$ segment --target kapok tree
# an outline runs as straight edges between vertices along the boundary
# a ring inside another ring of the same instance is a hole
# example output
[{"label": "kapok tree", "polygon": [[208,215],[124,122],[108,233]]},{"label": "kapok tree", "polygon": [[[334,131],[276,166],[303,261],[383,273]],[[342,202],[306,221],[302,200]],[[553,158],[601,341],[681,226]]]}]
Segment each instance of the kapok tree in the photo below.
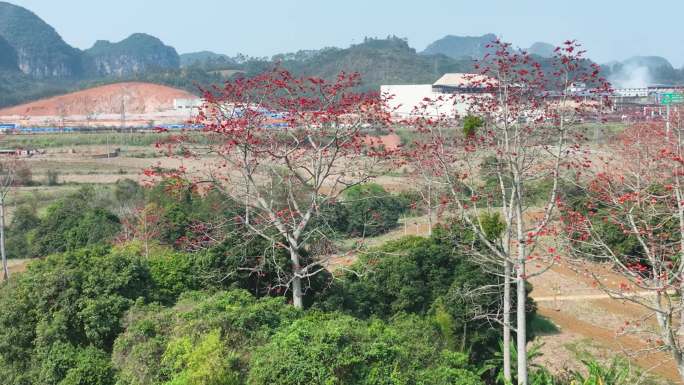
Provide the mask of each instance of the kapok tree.
[{"label": "kapok tree", "polygon": [[[526,325],[526,283],[532,275],[526,267],[531,260],[548,268],[553,262],[554,250],[537,252],[537,248],[543,236],[553,231],[552,222],[560,195],[559,188],[563,171],[576,165],[580,142],[584,136],[575,127],[589,116],[596,117],[602,104],[600,98],[608,88],[606,81],[599,76],[599,67],[586,61],[578,43],[570,40],[557,49],[548,66],[543,66],[525,53],[514,49],[507,43],[496,41],[489,45],[493,53],[475,64],[478,73],[465,76],[461,87],[470,88],[470,93],[453,95],[453,103],[466,107],[470,123],[462,130],[454,109],[444,108],[444,98],[427,100],[415,109],[411,123],[421,134],[406,158],[411,162],[429,163],[433,178],[449,192],[447,199],[452,212],[464,221],[480,241],[479,250],[471,249],[471,255],[503,278],[503,307],[500,321],[503,325],[504,373],[506,380],[511,381],[510,342],[512,328],[517,333],[517,380],[519,384],[527,384]],[[544,182],[549,186],[540,197],[530,195],[530,189],[540,182]],[[579,94],[571,85],[586,84],[588,88]],[[512,279],[516,285],[516,301],[511,300]],[[493,190],[483,181],[492,177],[496,182]],[[516,323],[511,320],[511,305],[515,301]],[[482,120],[483,127],[472,123],[476,117]],[[489,234],[492,228],[502,229],[499,234]],[[498,218],[501,224],[491,224],[492,218]]]},{"label": "kapok tree", "polygon": [[[319,244],[327,238],[324,210],[338,200],[344,191],[373,177],[388,155],[382,146],[375,145],[364,133],[386,126],[389,118],[379,94],[354,91],[360,84],[360,75],[342,73],[332,82],[317,78],[298,78],[284,70],[276,69],[251,78],[241,78],[228,82],[222,87],[214,87],[204,92],[205,103],[197,121],[204,126],[201,143],[196,142],[194,135],[181,135],[170,139],[176,154],[179,146],[185,158],[193,157],[203,161],[201,166],[183,169],[184,176],[197,184],[204,183],[221,192],[227,199],[245,205],[237,217],[229,219],[231,223],[266,240],[274,252],[285,251],[289,257],[291,271],[279,271],[280,285],[291,290],[293,305],[302,308],[307,280],[325,269],[327,255],[311,255],[317,250],[328,250]],[[258,264],[277,263],[275,256],[264,253]]]},{"label": "kapok tree", "polygon": [[684,335],[681,330],[684,319],[684,218],[684,187],[681,180],[684,175],[684,132],[678,121],[669,131],[662,122],[637,124],[628,128],[614,139],[611,144],[594,157],[584,199],[564,209],[570,244],[577,257],[608,263],[611,267],[610,274],[618,274],[621,280],[615,285],[607,284],[601,271],[590,270],[586,272],[594,277],[596,285],[612,297],[639,305],[643,310],[643,318],[625,322],[620,332],[634,332],[644,337],[647,351],[659,350],[670,353],[684,381]]},{"label": "kapok tree", "polygon": [[2,277],[3,281],[9,280],[9,271],[7,257],[5,249],[5,244],[6,236],[5,232],[6,200],[7,196],[11,190],[17,183],[17,171],[23,166],[21,161],[15,157],[19,154],[17,154],[0,162],[0,257],[2,264]]}]

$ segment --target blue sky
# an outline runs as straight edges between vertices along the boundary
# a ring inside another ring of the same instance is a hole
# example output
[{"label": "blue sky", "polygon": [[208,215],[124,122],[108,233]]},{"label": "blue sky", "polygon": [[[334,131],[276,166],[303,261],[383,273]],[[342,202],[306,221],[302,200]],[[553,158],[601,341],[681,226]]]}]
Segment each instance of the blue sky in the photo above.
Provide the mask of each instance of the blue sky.
[{"label": "blue sky", "polygon": [[682,23],[684,12],[684,0],[643,1],[629,0],[450,0],[393,0],[280,0],[34,0],[8,0],[13,3],[30,9],[56,28],[67,42],[79,48],[88,48],[98,39],[117,41],[135,32],[145,32],[156,36],[182,53],[201,50],[210,50],[231,55],[239,53],[255,56],[269,56],[276,53],[333,46],[343,47],[362,41],[364,36],[382,37],[392,34],[408,38],[410,45],[421,50],[429,43],[448,34],[461,35],[478,35],[493,32],[523,48],[538,40],[556,43],[569,38],[580,40],[588,50],[591,57],[600,62],[623,59],[635,55],[657,55],[666,57],[677,67],[684,65],[684,29]]}]

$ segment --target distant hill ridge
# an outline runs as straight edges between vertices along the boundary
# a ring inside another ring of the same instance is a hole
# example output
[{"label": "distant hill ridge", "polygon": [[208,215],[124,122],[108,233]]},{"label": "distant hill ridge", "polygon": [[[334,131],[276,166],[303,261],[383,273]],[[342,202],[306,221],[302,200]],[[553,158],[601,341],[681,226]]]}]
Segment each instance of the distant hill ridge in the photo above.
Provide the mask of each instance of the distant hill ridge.
[{"label": "distant hill ridge", "polygon": [[164,45],[158,38],[140,33],[134,34],[118,43],[99,41],[90,49],[82,51],[67,44],[53,28],[32,12],[24,8],[5,2],[0,2],[0,69],[19,69],[25,74],[37,79],[78,79],[107,76],[122,76],[146,71],[151,68],[173,69],[180,67],[180,59],[174,48]]},{"label": "distant hill ridge", "polygon": [[181,67],[198,66],[203,66],[212,69],[223,69],[220,67],[223,67],[237,64],[235,60],[227,55],[215,53],[211,51],[201,51],[197,52],[187,53],[180,55],[180,63]]},{"label": "distant hill ridge", "polygon": [[[446,72],[473,72],[473,59],[481,59],[488,51],[487,45],[498,37],[490,32],[479,36],[463,36],[449,35],[435,41],[419,53],[404,39],[394,36],[383,38],[367,38],[361,43],[344,48],[332,47],[278,54],[270,58],[252,58],[240,55],[234,57],[209,51],[180,54],[156,37],[141,33],[136,33],[119,42],[98,41],[91,48],[84,51],[69,46],[54,29],[29,10],[0,0],[0,107],[66,92],[92,85],[120,81],[143,81],[164,84],[198,93],[198,87],[222,82],[233,76],[251,75],[273,68],[277,63],[298,75],[332,78],[340,71],[356,71],[362,74],[364,89],[377,89],[380,84],[412,84],[433,82]],[[619,84],[684,83],[684,71],[673,67],[666,59],[655,56],[633,58],[603,66],[605,76]],[[553,55],[555,46],[544,42],[536,42],[525,50],[548,64],[547,58]]]},{"label": "distant hill ridge", "polygon": [[428,45],[422,54],[429,55],[442,54],[452,58],[460,59],[465,58],[478,59],[484,56],[488,50],[486,46],[493,41],[497,39],[496,35],[490,33],[480,36],[460,36],[448,35]]},{"label": "distant hill ridge", "polygon": [[180,58],[175,49],[166,45],[156,37],[141,33],[136,33],[121,41],[116,43],[101,40],[96,42],[93,47],[84,52],[90,71],[97,76],[123,76],[146,71],[152,68],[180,68]]},{"label": "distant hill ridge", "polygon": [[23,72],[36,78],[65,78],[83,76],[83,69],[81,59],[81,52],[65,43],[57,32],[49,25],[32,12],[24,8],[5,2],[0,2],[0,36],[13,47],[17,55],[18,68]]}]

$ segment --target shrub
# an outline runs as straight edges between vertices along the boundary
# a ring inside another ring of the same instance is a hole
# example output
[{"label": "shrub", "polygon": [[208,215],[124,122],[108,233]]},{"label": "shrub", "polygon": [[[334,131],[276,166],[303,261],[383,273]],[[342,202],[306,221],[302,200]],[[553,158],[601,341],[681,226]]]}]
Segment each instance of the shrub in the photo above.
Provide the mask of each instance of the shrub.
[{"label": "shrub", "polygon": [[118,179],[114,185],[113,193],[116,200],[119,204],[132,203],[141,203],[144,199],[144,191],[142,187],[135,181],[130,179]]},{"label": "shrub", "polygon": [[344,195],[345,203],[349,215],[347,232],[352,235],[357,236],[375,236],[386,232],[394,228],[398,225],[398,220],[404,208],[403,208],[400,200],[390,194],[381,186],[377,184],[371,183],[370,184],[358,185],[353,187],[346,191]]},{"label": "shrub", "polygon": [[68,370],[64,378],[58,385],[114,385],[116,380],[114,371],[112,367],[108,355],[103,351],[88,347],[80,352],[76,357],[75,365]]},{"label": "shrub", "polygon": [[47,212],[36,228],[33,240],[32,255],[42,256],[77,249],[88,245],[105,244],[112,240],[120,231],[120,225],[119,220],[115,215],[100,207],[94,207],[90,204],[94,199],[94,191],[90,189],[83,189],[61,199],[48,207]]},{"label": "shrub", "polygon": [[28,205],[20,205],[13,214],[12,220],[6,232],[6,250],[8,258],[27,258],[32,256],[30,251],[31,247],[32,233],[35,228],[40,224],[40,220],[36,214],[35,209]]},{"label": "shrub", "polygon": [[46,179],[46,184],[49,186],[55,186],[59,184],[59,171],[57,170],[49,169],[47,170]]},{"label": "shrub", "polygon": [[463,132],[466,137],[471,137],[477,135],[477,130],[483,126],[484,122],[482,118],[473,115],[469,115],[464,118],[463,125]]},{"label": "shrub", "polygon": [[251,385],[278,384],[282,385],[309,384],[329,384],[364,385],[405,383],[428,384],[445,384],[455,380],[460,384],[483,384],[478,376],[469,369],[466,356],[445,349],[437,329],[428,321],[415,317],[405,317],[388,324],[378,320],[368,322],[336,314],[313,314],[295,322],[274,335],[270,342],[254,352],[247,382]]},{"label": "shrub", "polygon": [[30,186],[34,185],[32,177],[32,172],[29,166],[24,163],[22,163],[17,166],[15,173],[15,185],[20,186]]},{"label": "shrub", "polygon": [[[67,375],[67,370],[79,366],[79,351],[89,347],[109,351],[117,335],[122,331],[121,317],[137,298],[149,296],[151,285],[148,271],[143,261],[138,257],[109,251],[104,246],[50,256],[44,260],[34,261],[25,273],[18,275],[0,290],[0,358],[6,365],[0,373],[0,384],[22,384],[21,376],[28,376],[31,380],[24,383],[47,383],[36,379],[39,375],[32,368],[44,368],[42,373],[53,373],[49,376],[57,384],[58,376]],[[91,370],[83,367],[79,374],[72,374],[73,381]]]},{"label": "shrub", "polygon": [[[231,384],[236,382],[241,372],[247,371],[250,355],[254,347],[262,345],[283,325],[288,325],[301,315],[301,311],[285,304],[283,298],[268,298],[258,299],[241,290],[212,293],[192,292],[184,294],[173,308],[161,308],[157,305],[138,304],[128,313],[126,330],[116,341],[113,353],[113,361],[119,371],[122,384],[149,384],[166,382],[172,384]],[[217,382],[208,382],[213,378]]]},{"label": "shrub", "polygon": [[[147,204],[151,204],[158,208],[158,223],[159,231],[158,240],[162,243],[176,247],[183,248],[189,240],[191,244],[197,236],[203,236],[203,234],[195,234],[193,225],[220,223],[224,225],[231,225],[224,220],[228,218],[234,218],[237,210],[241,209],[241,206],[216,190],[211,190],[201,195],[188,181],[180,179],[167,179],[147,191],[146,198]],[[227,234],[232,229],[226,229]]]},{"label": "shrub", "polygon": [[[380,317],[387,320],[400,313],[408,313],[433,316],[442,329],[445,339],[452,341],[455,348],[471,352],[473,359],[484,359],[495,352],[491,349],[501,337],[499,328],[492,328],[488,321],[479,316],[497,313],[501,305],[502,293],[498,291],[499,277],[495,272],[487,272],[479,265],[471,261],[463,252],[463,244],[469,244],[475,240],[468,231],[458,225],[449,228],[436,227],[431,238],[410,236],[389,242],[361,256],[359,261],[349,269],[361,274],[347,274],[333,283],[331,288],[318,296],[315,306],[321,309],[330,311],[339,310],[360,318]],[[532,320],[537,309],[531,299],[528,308],[528,319]],[[493,290],[481,290],[491,286]]]},{"label": "shrub", "polygon": [[220,329],[216,329],[199,338],[197,342],[193,342],[191,336],[183,336],[171,341],[168,345],[162,357],[162,366],[169,368],[165,374],[173,379],[166,384],[173,385],[241,385],[239,369],[240,360],[236,353],[228,350],[221,338]]}]

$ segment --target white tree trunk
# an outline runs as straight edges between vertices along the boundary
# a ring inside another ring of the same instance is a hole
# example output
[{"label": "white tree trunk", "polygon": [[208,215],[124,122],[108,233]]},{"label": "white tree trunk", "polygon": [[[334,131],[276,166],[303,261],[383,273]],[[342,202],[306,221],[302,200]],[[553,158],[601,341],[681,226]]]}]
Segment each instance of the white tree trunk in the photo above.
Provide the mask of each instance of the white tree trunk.
[{"label": "white tree trunk", "polygon": [[428,215],[428,235],[432,237],[432,220],[433,216],[432,205],[432,183],[431,180],[428,184]]},{"label": "white tree trunk", "polygon": [[505,382],[511,382],[512,378],[511,371],[511,297],[511,275],[512,269],[509,261],[504,261],[504,286],[503,309],[503,369]]},{"label": "white tree trunk", "polygon": [[517,197],[515,204],[518,255],[517,256],[516,277],[517,295],[516,312],[517,352],[517,367],[518,385],[528,385],[526,337],[526,290],[525,286],[526,280],[526,250],[524,225],[522,203],[522,184],[516,180],[517,185],[515,193]]},{"label": "white tree trunk", "polygon": [[525,262],[518,260],[518,273],[516,278],[517,290],[517,302],[516,306],[517,316],[516,328],[517,332],[517,365],[518,385],[528,385],[527,374],[527,360],[526,337],[526,311],[525,269]]},{"label": "white tree trunk", "polygon": [[2,260],[3,274],[3,280],[5,281],[9,279],[9,274],[8,263],[6,254],[5,249],[5,217],[4,202],[4,198],[0,198],[0,255]]},{"label": "white tree trunk", "polygon": [[291,259],[293,270],[294,275],[292,281],[292,294],[293,304],[296,308],[303,309],[303,296],[301,278],[301,273],[300,258],[298,253],[295,248],[292,248],[291,253]]},{"label": "white tree trunk", "polygon": [[292,285],[293,293],[293,304],[296,308],[301,309],[303,309],[303,296],[301,284],[301,278],[297,276],[296,275],[293,279]]}]

